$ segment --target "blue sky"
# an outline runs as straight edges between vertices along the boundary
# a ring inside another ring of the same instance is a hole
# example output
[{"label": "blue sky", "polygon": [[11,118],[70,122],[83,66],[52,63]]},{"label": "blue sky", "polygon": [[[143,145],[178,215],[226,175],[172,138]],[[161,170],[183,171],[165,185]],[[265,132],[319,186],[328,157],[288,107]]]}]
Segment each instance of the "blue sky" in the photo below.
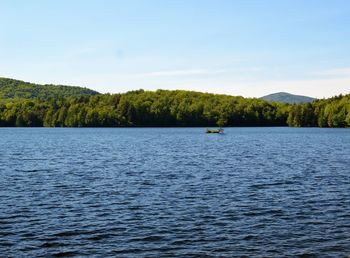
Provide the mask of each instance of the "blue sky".
[{"label": "blue sky", "polygon": [[103,92],[117,93],[140,88],[150,90],[161,89],[182,89],[256,97],[275,92],[282,91],[319,97],[328,97],[342,93],[350,93],[350,1],[336,0],[332,1],[324,0],[249,0],[245,1],[225,0],[109,0],[42,0],[0,0],[0,76],[40,83],[52,83],[84,86]]}]

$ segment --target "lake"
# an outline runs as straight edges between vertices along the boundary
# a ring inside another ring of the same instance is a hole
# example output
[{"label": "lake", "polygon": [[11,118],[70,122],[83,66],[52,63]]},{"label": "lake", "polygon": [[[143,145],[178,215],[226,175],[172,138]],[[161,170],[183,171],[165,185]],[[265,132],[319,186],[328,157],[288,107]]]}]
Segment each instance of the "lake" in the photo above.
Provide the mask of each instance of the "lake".
[{"label": "lake", "polygon": [[227,128],[224,135],[205,134],[205,128],[31,128],[0,128],[0,253],[2,257],[24,256],[35,257],[49,256],[138,257],[331,257],[347,257],[350,253],[350,129],[290,128]]}]

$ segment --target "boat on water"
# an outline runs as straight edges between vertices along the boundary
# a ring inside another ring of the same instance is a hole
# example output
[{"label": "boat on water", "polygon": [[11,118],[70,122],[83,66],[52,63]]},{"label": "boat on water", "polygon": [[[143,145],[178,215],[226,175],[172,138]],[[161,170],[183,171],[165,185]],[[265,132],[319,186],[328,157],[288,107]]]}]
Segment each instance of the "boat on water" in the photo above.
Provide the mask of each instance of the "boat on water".
[{"label": "boat on water", "polygon": [[206,132],[207,133],[214,133],[223,134],[224,133],[224,129],[223,128],[215,129],[208,129],[207,127]]}]

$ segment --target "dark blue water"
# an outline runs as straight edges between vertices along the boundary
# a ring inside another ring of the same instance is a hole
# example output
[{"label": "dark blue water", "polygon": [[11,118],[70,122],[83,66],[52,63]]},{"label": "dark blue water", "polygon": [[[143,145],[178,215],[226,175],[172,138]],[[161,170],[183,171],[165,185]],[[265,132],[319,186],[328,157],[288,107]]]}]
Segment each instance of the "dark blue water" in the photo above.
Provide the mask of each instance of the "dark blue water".
[{"label": "dark blue water", "polygon": [[203,128],[160,129],[37,129],[9,128],[0,130],[0,257],[81,256],[104,257],[330,257],[347,257],[350,253],[350,129],[243,128],[226,129],[224,135],[205,134]]}]

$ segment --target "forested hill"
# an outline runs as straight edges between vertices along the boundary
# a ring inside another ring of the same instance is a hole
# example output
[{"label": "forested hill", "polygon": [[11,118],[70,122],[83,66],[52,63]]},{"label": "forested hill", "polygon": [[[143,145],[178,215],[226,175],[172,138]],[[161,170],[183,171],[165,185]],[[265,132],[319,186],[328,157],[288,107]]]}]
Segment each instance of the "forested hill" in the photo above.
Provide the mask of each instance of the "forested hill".
[{"label": "forested hill", "polygon": [[314,98],[305,96],[297,95],[292,94],[284,92],[277,92],[279,93],[270,94],[260,98],[269,101],[275,102],[279,102],[292,104],[296,104],[312,102],[316,99]]},{"label": "forested hill", "polygon": [[294,104],[271,102],[255,98],[247,98],[224,95],[178,90],[172,91],[166,90],[148,91],[140,90],[119,94],[101,94],[84,88],[47,85],[39,85],[8,79],[0,79],[0,126],[75,127],[133,127],[138,126],[142,127],[153,126],[165,127],[170,126],[200,126],[204,127],[215,126],[288,126],[350,127],[350,95],[340,96],[327,99],[317,100],[310,103]]},{"label": "forested hill", "polygon": [[0,99],[2,102],[10,100],[19,99],[30,99],[37,98],[41,99],[56,98],[73,97],[77,97],[89,95],[94,95],[99,94],[98,92],[85,88],[73,86],[53,85],[43,85],[26,82],[7,78],[0,78]]},{"label": "forested hill", "polygon": [[0,126],[37,126],[60,127],[108,127],[131,126],[214,126],[285,126],[288,114],[288,105],[278,103],[270,103],[264,100],[196,92],[178,90],[174,91],[163,90],[151,91],[138,90],[122,94],[103,94],[91,96],[73,97],[62,99],[35,99],[16,101],[0,104]]}]

